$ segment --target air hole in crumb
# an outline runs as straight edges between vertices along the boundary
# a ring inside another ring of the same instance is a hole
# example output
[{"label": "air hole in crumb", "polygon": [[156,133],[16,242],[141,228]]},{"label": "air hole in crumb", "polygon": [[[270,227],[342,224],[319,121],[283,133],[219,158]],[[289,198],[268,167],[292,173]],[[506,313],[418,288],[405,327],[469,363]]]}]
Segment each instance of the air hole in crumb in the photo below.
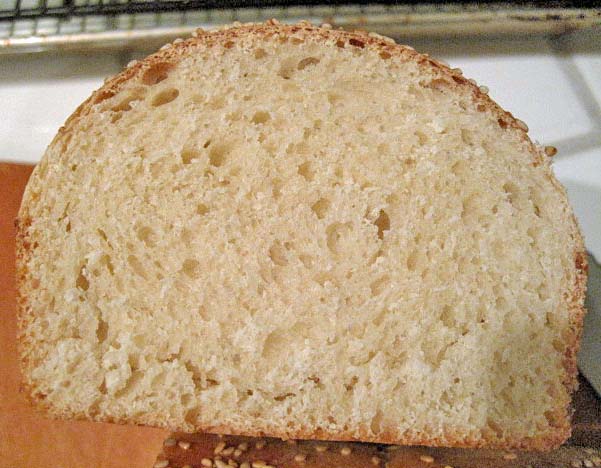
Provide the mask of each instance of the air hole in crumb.
[{"label": "air hole in crumb", "polygon": [[278,240],[269,248],[269,256],[274,264],[280,266],[284,266],[288,264],[287,256],[285,249]]},{"label": "air hole in crumb", "polygon": [[334,106],[338,103],[342,101],[342,96],[334,92],[328,92],[327,95],[327,99],[330,105]]},{"label": "air hole in crumb", "polygon": [[467,129],[461,129],[461,139],[464,144],[468,145],[472,145],[473,143],[473,136],[471,131]]},{"label": "air hole in crumb", "polygon": [[145,270],[142,264],[139,259],[135,256],[130,254],[127,258],[127,262],[134,272],[136,274],[141,277],[145,279],[147,279],[146,271]]},{"label": "air hole in crumb", "polygon": [[441,310],[440,319],[445,326],[449,328],[453,328],[455,324],[455,320],[452,313],[452,308],[448,305],[444,305]]},{"label": "air hole in crumb", "polygon": [[353,391],[354,388],[358,381],[358,377],[357,376],[353,376],[349,382],[345,384],[344,384],[346,391]]},{"label": "air hole in crumb", "polygon": [[406,262],[408,270],[411,271],[415,271],[415,270],[417,266],[419,253],[415,250],[413,250],[409,255]]},{"label": "air hole in crumb", "polygon": [[195,408],[189,409],[185,414],[184,418],[186,422],[190,425],[195,426],[197,427],[201,412],[200,408]]},{"label": "air hole in crumb", "polygon": [[280,198],[282,192],[281,192],[283,185],[282,181],[281,180],[277,178],[272,180],[272,194],[273,198],[277,200],[278,199]]},{"label": "air hole in crumb", "polygon": [[303,254],[299,255],[299,257],[300,260],[303,264],[305,268],[310,269],[313,267],[313,257],[307,254]]},{"label": "air hole in crumb", "polygon": [[382,428],[383,414],[379,409],[373,417],[370,423],[370,428],[372,432],[372,434],[376,435],[381,433]]},{"label": "air hole in crumb", "polygon": [[508,182],[503,185],[503,189],[506,194],[508,202],[513,205],[517,202],[520,192],[519,188],[515,184],[511,182]]},{"label": "air hole in crumb", "polygon": [[384,292],[388,285],[390,280],[389,276],[386,275],[372,282],[370,286],[372,296],[374,297],[379,295]]},{"label": "air hole in crumb", "polygon": [[251,120],[252,124],[263,124],[270,120],[271,116],[270,116],[269,112],[263,111],[256,111]]},{"label": "air hole in crumb", "polygon": [[255,50],[254,55],[255,59],[259,59],[263,58],[267,56],[267,52],[263,49],[261,48]]},{"label": "air hole in crumb", "polygon": [[209,162],[212,166],[219,167],[223,165],[226,160],[226,156],[230,149],[229,145],[223,144],[217,144],[212,146],[209,152]]},{"label": "air hole in crumb", "polygon": [[307,161],[298,166],[298,173],[308,181],[312,181],[314,178],[314,172],[311,167],[311,162]]},{"label": "air hole in crumb", "polygon": [[341,254],[349,245],[349,235],[352,231],[352,225],[349,221],[348,223],[333,223],[326,228],[327,245],[330,251],[335,254]]},{"label": "air hole in crumb", "polygon": [[186,165],[191,163],[192,161],[197,159],[200,157],[200,153],[196,148],[192,147],[186,147],[182,150],[181,155],[182,163]]},{"label": "air hole in crumb", "polygon": [[419,130],[418,129],[415,133],[416,136],[418,140],[418,143],[420,146],[424,146],[428,141],[429,140],[427,135],[423,132]]},{"label": "air hole in crumb", "polygon": [[84,273],[85,273],[85,267],[82,266],[76,280],[76,287],[81,290],[86,292],[89,288],[89,282]]},{"label": "air hole in crumb", "polygon": [[116,104],[110,109],[114,112],[126,112],[132,109],[131,103],[138,101],[144,98],[145,93],[143,88],[136,88],[126,93],[124,97]]},{"label": "air hole in crumb", "polygon": [[283,61],[279,71],[278,74],[281,77],[286,80],[290,79],[294,72],[295,66],[296,66],[296,62],[293,58],[288,58]]},{"label": "air hole in crumb", "polygon": [[100,344],[104,342],[107,339],[108,335],[108,331],[109,327],[107,322],[100,318],[99,317],[96,331],[96,335],[97,339]]},{"label": "air hole in crumb", "polygon": [[153,98],[151,102],[152,106],[157,107],[167,104],[171,102],[176,99],[179,95],[179,90],[172,88],[167,89],[163,90],[156,94]]},{"label": "air hole in crumb", "polygon": [[324,198],[320,198],[319,200],[314,203],[311,207],[311,210],[315,213],[318,218],[319,219],[323,219],[326,215],[331,203],[328,199]]},{"label": "air hole in crumb", "polygon": [[320,60],[314,57],[308,57],[299,61],[297,67],[298,71],[303,70],[309,66],[315,65],[319,63]]},{"label": "air hole in crumb", "polygon": [[196,213],[202,216],[202,215],[206,214],[209,210],[207,206],[205,204],[201,203],[199,203],[196,208]]},{"label": "air hole in crumb", "polygon": [[279,395],[274,397],[274,400],[277,401],[281,402],[290,397],[297,396],[293,393],[284,393],[286,394]]},{"label": "air hole in crumb", "polygon": [[154,246],[155,242],[154,237],[154,232],[151,227],[145,226],[141,226],[137,231],[137,235],[138,239],[142,241],[147,247],[151,247]]},{"label": "air hole in crumb", "polygon": [[194,279],[199,277],[200,273],[200,264],[198,260],[194,259],[186,259],[183,263],[182,267],[182,271],[189,277]]},{"label": "air hole in crumb", "polygon": [[160,62],[154,64],[143,73],[142,78],[142,83],[150,86],[154,85],[166,79],[168,76],[169,71],[173,68],[173,64],[166,62]]},{"label": "air hole in crumb", "polygon": [[382,240],[384,236],[384,232],[390,230],[390,220],[388,214],[384,210],[380,210],[379,216],[374,223],[378,229],[378,238]]}]

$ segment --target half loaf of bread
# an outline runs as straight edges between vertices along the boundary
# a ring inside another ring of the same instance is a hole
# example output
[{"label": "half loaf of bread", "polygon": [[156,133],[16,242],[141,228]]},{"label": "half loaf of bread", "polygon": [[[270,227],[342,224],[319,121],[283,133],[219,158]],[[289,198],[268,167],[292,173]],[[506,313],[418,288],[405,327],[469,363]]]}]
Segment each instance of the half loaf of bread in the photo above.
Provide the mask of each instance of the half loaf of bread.
[{"label": "half loaf of bread", "polygon": [[56,417],[154,425],[176,430],[443,446],[551,448],[570,435],[569,402],[575,383],[575,358],[582,321],[585,269],[582,241],[563,188],[555,180],[545,153],[528,139],[525,125],[501,109],[460,72],[377,35],[301,24],[284,26],[274,23],[235,26],[170,44],[111,79],[71,116],[49,147],[29,182],[18,219],[18,266],[21,318],[21,352],[26,389],[37,404]]}]

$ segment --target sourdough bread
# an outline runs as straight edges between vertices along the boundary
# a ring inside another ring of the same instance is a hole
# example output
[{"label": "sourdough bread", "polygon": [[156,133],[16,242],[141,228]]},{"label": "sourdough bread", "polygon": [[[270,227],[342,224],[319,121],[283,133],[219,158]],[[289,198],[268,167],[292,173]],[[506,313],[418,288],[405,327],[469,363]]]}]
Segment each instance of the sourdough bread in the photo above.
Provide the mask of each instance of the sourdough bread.
[{"label": "sourdough bread", "polygon": [[29,182],[18,220],[18,264],[21,316],[21,350],[25,386],[35,403],[57,417],[153,425],[177,430],[444,446],[546,448],[558,445],[570,434],[569,405],[576,374],[575,356],[581,327],[586,266],[581,238],[564,190],[553,176],[547,156],[528,139],[526,126],[501,109],[459,72],[378,35],[301,24],[286,26],[273,23],[237,26],[174,42],[111,79],[71,116],[49,147]]}]

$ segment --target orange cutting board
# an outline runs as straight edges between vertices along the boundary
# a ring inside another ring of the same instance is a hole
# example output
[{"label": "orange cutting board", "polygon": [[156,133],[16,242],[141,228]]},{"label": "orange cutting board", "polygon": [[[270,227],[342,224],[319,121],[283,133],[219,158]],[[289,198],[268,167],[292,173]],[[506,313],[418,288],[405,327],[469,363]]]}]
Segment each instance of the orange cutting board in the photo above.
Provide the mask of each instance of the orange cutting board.
[{"label": "orange cutting board", "polygon": [[0,388],[0,468],[40,468],[44,467],[65,468],[147,468],[152,467],[167,432],[151,428],[73,421],[56,421],[47,419],[33,410],[19,392],[20,380],[16,350],[16,320],[14,254],[14,223],[24,188],[33,168],[32,166],[0,163]]}]

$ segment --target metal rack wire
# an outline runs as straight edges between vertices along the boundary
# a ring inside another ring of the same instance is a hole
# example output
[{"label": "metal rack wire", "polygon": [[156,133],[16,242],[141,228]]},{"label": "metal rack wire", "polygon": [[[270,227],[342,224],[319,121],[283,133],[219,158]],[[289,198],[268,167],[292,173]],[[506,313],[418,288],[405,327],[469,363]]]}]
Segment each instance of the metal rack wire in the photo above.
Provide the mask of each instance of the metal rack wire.
[{"label": "metal rack wire", "polygon": [[135,46],[140,43],[151,46],[178,36],[188,34],[197,27],[211,27],[234,21],[262,21],[274,17],[290,23],[304,18],[314,22],[329,22],[336,26],[367,29],[398,37],[432,35],[547,33],[560,33],[564,31],[601,26],[601,3],[594,1],[537,1],[506,3],[498,1],[459,1],[440,3],[425,3],[418,0],[368,2],[309,0],[302,2],[291,0],[231,0],[227,1],[209,0],[0,0],[0,54],[74,48]]}]

